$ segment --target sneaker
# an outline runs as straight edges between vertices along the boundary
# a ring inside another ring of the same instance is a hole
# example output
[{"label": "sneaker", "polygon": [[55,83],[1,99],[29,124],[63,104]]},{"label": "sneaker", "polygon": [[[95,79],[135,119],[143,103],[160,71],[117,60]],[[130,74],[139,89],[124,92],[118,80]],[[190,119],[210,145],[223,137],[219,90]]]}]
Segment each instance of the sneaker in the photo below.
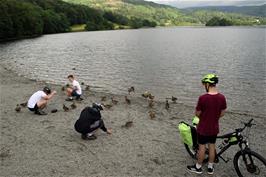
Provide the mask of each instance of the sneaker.
[{"label": "sneaker", "polygon": [[214,168],[212,167],[213,168],[208,167],[208,174],[211,175],[214,173]]},{"label": "sneaker", "polygon": [[73,101],[73,97],[69,97],[65,100],[68,101]]},{"label": "sneaker", "polygon": [[187,166],[187,169],[191,172],[198,174],[202,174],[202,168],[198,168],[200,169],[196,168],[196,163],[195,165],[189,166]]},{"label": "sneaker", "polygon": [[36,109],[35,114],[40,115],[47,115],[47,113],[41,110],[37,110]]},{"label": "sneaker", "polygon": [[81,137],[83,140],[94,140],[98,138],[94,135],[94,134],[89,136],[84,134],[82,134]]},{"label": "sneaker", "polygon": [[82,101],[84,99],[80,97],[75,99],[78,101]]}]

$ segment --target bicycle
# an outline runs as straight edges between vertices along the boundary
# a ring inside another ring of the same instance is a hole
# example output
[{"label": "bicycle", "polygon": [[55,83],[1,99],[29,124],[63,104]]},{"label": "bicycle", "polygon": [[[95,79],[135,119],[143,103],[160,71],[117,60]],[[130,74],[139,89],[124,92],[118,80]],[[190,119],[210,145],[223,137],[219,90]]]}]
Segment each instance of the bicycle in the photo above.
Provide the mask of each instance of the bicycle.
[{"label": "bicycle", "polygon": [[[217,139],[221,139],[223,140],[221,144],[217,146],[220,149],[219,152],[216,152],[215,163],[218,163],[220,158],[221,159],[226,163],[230,160],[225,160],[221,155],[232,146],[234,145],[238,145],[240,149],[235,155],[233,161],[234,167],[238,176],[241,177],[247,177],[248,175],[262,177],[266,177],[266,161],[264,157],[250,149],[248,141],[248,137],[250,129],[254,124],[252,124],[253,119],[250,119],[248,123],[244,123],[244,127],[242,128],[235,129],[235,131],[221,136],[217,136]],[[191,157],[195,159],[197,159],[197,155],[198,145],[196,140],[195,133],[194,132],[193,141],[193,146],[191,147],[188,145],[184,143],[186,150]],[[196,131],[196,127],[188,124],[191,128],[191,130]],[[247,130],[246,136],[243,135],[243,132],[246,128]],[[208,156],[205,157],[204,163],[208,162]],[[209,155],[208,154],[208,150],[206,150],[206,155]]]}]

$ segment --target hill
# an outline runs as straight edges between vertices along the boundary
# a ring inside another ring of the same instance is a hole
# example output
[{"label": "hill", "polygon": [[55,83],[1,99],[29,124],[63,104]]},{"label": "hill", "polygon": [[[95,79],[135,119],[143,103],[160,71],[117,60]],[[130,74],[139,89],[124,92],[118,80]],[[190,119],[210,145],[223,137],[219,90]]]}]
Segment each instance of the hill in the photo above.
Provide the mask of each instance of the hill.
[{"label": "hill", "polygon": [[266,4],[259,6],[216,6],[198,7],[187,8],[184,10],[189,11],[203,10],[214,11],[219,11],[224,12],[235,13],[247,15],[253,16],[266,17]]}]

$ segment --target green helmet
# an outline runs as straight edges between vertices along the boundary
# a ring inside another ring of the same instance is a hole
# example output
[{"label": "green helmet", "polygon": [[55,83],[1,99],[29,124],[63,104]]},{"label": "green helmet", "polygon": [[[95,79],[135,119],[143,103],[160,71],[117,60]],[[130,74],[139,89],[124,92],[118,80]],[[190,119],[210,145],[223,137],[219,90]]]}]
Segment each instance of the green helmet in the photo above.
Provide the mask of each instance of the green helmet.
[{"label": "green helmet", "polygon": [[218,83],[218,76],[214,74],[209,74],[205,75],[201,81],[203,82],[201,83],[205,83],[216,84]]}]

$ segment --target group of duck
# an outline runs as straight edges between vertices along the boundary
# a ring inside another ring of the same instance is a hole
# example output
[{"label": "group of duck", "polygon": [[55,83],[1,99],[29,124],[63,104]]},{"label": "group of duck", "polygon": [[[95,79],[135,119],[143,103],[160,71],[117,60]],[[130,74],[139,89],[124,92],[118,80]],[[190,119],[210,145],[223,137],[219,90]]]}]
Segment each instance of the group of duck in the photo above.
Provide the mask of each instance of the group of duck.
[{"label": "group of duck", "polygon": [[[151,108],[149,112],[148,111],[150,119],[153,119],[157,116],[156,115],[152,108],[154,108],[155,104],[155,96],[150,93],[152,92],[146,91],[140,95],[147,100],[149,109],[150,108]],[[101,99],[102,105],[107,109],[111,109],[113,106],[118,104],[120,102],[117,100],[113,97],[112,96],[109,102],[108,101],[107,96],[102,96]],[[130,86],[132,87],[128,88],[128,95],[124,96],[124,98],[125,104],[130,105],[131,105],[131,100],[128,96],[135,92],[135,88],[134,86]],[[165,109],[168,110],[170,109],[170,105],[169,100],[171,100],[173,104],[177,102],[177,98],[173,96],[169,98],[166,98],[165,105]],[[71,109],[75,109],[78,107],[77,106],[74,100],[71,105],[69,107],[64,104],[63,105],[62,109],[66,112],[70,111]],[[22,107],[26,107],[27,106],[27,102],[19,104],[18,103],[15,109],[16,112],[20,112]],[[127,127],[131,127],[133,123],[131,120],[124,125],[123,126]],[[86,92],[90,90],[90,86],[86,86],[85,85],[82,81],[81,85],[85,86],[85,87]],[[67,84],[60,89],[64,92],[66,88],[70,86]],[[52,108],[51,113],[53,113],[57,112],[57,109],[53,109]]]}]

